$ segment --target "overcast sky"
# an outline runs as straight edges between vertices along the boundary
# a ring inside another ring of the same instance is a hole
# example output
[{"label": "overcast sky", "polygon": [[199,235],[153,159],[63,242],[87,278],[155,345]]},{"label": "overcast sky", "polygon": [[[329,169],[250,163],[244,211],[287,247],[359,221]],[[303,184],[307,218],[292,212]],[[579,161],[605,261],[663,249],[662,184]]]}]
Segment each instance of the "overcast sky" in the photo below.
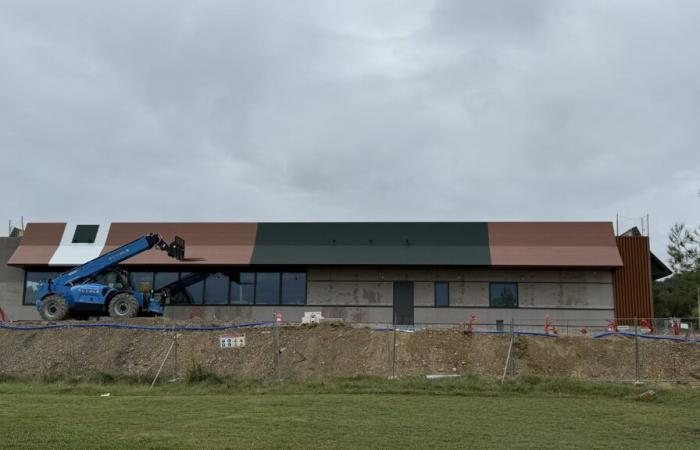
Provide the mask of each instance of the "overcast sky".
[{"label": "overcast sky", "polygon": [[700,54],[700,1],[385,1],[123,1],[0,1],[0,218],[36,221],[126,221],[605,220],[614,221],[616,212],[629,216],[651,215],[652,246],[663,254],[666,233],[674,220],[700,224]]}]

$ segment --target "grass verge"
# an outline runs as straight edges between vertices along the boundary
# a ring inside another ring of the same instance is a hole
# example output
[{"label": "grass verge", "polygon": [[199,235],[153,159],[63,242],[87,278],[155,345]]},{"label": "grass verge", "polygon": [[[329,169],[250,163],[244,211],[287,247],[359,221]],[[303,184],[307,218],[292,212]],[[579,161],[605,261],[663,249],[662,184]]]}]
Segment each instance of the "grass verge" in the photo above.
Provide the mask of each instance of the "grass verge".
[{"label": "grass verge", "polygon": [[47,381],[6,380],[0,384],[0,426],[3,430],[3,446],[25,448],[463,448],[667,448],[671,442],[675,448],[693,448],[700,437],[700,389],[681,386],[655,386],[658,394],[653,402],[638,401],[639,393],[650,388],[611,383],[601,383],[554,378],[522,377],[504,383],[471,377],[441,380],[360,378],[319,381],[277,381],[235,380],[212,376],[200,368],[183,383],[163,383],[150,390],[147,383],[104,376],[91,380],[70,378]]}]

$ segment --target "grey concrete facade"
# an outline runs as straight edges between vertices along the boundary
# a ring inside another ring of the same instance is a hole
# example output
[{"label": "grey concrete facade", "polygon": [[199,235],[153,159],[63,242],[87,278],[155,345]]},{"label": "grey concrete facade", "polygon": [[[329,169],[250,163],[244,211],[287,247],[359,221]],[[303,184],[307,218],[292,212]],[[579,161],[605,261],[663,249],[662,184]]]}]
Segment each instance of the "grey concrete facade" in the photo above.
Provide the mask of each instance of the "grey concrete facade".
[{"label": "grey concrete facade", "polygon": [[[612,270],[477,269],[467,268],[406,269],[402,268],[363,269],[309,268],[307,272],[307,310],[316,305],[318,310],[336,313],[330,317],[340,317],[350,321],[390,323],[393,319],[393,284],[397,281],[412,281],[414,285],[414,323],[457,323],[466,321],[471,314],[477,314],[479,322],[514,321],[525,323],[543,323],[546,315],[555,320],[568,320],[584,325],[588,322],[604,323],[614,317],[614,306],[612,276]],[[491,282],[514,282],[518,284],[519,308],[489,308],[489,287]],[[450,307],[435,307],[434,284],[438,281],[449,282]]]},{"label": "grey concrete facade", "polygon": [[39,318],[37,311],[31,306],[22,305],[22,297],[24,290],[24,270],[6,265],[6,263],[19,245],[21,237],[0,237],[0,307],[4,314],[6,320],[26,320]]},{"label": "grey concrete facade", "polygon": [[[603,324],[614,317],[612,271],[545,270],[445,269],[424,270],[392,268],[388,269],[345,269],[309,268],[307,272],[307,304],[302,306],[183,306],[169,307],[167,316],[183,319],[194,316],[210,319],[233,319],[245,321],[271,321],[274,312],[282,312],[285,321],[298,322],[306,311],[321,311],[325,317],[341,318],[349,322],[390,324],[393,320],[393,282],[398,281],[414,281],[414,319],[416,324],[454,324],[467,321],[472,313],[477,315],[480,323],[502,321],[507,324],[511,319],[523,324],[543,324],[546,315],[556,321],[570,321],[572,325]],[[519,290],[519,308],[489,308],[489,282],[517,282]],[[434,307],[434,281],[448,281],[450,288],[450,307]]]},{"label": "grey concrete facade", "polygon": [[[568,320],[581,323],[592,322],[602,323],[614,317],[613,282],[612,270],[499,269],[479,268],[442,268],[422,269],[397,267],[377,268],[346,268],[308,267],[307,272],[307,305],[291,306],[233,305],[220,306],[210,305],[174,305],[166,307],[166,316],[183,320],[192,317],[250,322],[272,320],[273,312],[282,312],[285,321],[298,322],[306,311],[321,311],[325,317],[340,318],[349,322],[389,324],[393,322],[393,297],[394,281],[413,281],[414,293],[414,320],[416,324],[440,323],[453,324],[466,321],[472,313],[477,315],[479,322],[514,321],[525,323],[543,323],[546,315],[555,320]],[[40,317],[32,305],[21,305],[24,288],[24,270],[4,264],[18,246],[20,238],[0,238],[0,305],[7,320],[36,320]],[[518,308],[493,308],[489,306],[489,287],[491,282],[515,282],[518,287]],[[435,282],[449,282],[449,307],[435,307]]]}]

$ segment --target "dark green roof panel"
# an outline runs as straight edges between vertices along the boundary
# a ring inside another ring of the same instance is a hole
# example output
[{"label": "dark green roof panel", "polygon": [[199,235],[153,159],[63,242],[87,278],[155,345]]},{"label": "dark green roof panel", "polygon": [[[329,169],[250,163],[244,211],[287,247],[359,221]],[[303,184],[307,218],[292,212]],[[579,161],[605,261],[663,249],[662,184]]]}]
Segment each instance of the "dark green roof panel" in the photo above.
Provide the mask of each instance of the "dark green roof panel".
[{"label": "dark green roof panel", "polygon": [[487,223],[481,222],[447,223],[400,223],[379,222],[375,223],[259,223],[251,264],[356,265],[379,265],[392,264],[415,265],[466,265],[485,266],[491,264]]}]

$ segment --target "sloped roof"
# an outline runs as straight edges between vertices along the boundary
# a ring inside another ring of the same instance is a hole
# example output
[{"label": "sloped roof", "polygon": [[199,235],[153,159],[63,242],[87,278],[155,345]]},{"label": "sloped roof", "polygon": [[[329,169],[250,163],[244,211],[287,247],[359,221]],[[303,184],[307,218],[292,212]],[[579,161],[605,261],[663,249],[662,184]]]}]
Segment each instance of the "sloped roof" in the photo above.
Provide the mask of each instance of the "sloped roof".
[{"label": "sloped roof", "polygon": [[612,224],[608,222],[340,222],[318,223],[204,223],[115,223],[102,225],[95,242],[90,244],[73,244],[71,240],[76,224],[29,224],[19,247],[8,263],[21,266],[74,265],[86,262],[89,254],[103,254],[146,233],[160,233],[168,240],[177,235],[186,240],[186,261],[179,262],[156,250],[145,252],[124,263],[131,265],[421,265],[527,267],[620,267],[622,263],[615,242]]}]

